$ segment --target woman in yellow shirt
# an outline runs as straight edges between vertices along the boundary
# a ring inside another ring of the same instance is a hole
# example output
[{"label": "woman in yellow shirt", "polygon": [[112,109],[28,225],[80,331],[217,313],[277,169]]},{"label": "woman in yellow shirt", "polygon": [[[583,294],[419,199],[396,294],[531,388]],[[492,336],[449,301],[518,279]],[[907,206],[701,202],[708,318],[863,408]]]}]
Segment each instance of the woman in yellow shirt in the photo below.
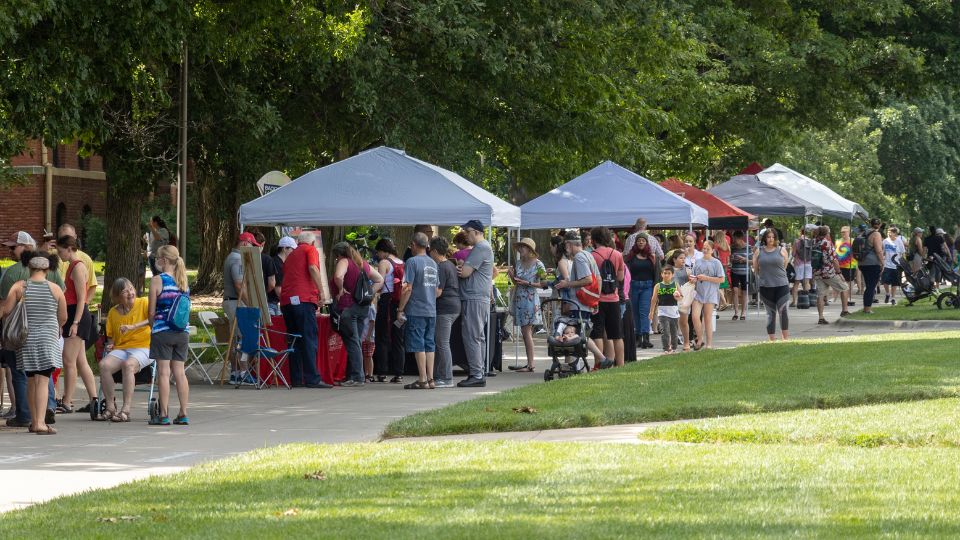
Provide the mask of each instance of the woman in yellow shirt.
[{"label": "woman in yellow shirt", "polygon": [[[101,386],[105,400],[104,418],[117,422],[126,422],[130,420],[130,411],[135,382],[135,375],[142,369],[149,366],[153,361],[149,358],[151,331],[148,315],[148,299],[144,297],[138,298],[134,287],[130,281],[125,278],[119,278],[114,283],[110,290],[113,306],[108,315],[106,327],[107,339],[106,349],[107,354],[100,362]],[[114,397],[114,383],[113,374],[122,369],[123,401],[121,410],[117,412]]]}]

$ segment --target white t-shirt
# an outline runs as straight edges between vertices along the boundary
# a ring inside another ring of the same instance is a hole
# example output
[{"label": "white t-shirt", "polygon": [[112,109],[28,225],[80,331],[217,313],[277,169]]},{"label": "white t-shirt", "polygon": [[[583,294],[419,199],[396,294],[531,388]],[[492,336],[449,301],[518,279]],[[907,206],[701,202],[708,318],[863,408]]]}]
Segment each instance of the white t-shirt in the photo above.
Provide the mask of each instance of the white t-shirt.
[{"label": "white t-shirt", "polygon": [[902,257],[905,252],[904,245],[900,238],[893,240],[887,238],[883,239],[884,268],[894,269],[898,268],[893,256],[897,256],[898,258]]}]

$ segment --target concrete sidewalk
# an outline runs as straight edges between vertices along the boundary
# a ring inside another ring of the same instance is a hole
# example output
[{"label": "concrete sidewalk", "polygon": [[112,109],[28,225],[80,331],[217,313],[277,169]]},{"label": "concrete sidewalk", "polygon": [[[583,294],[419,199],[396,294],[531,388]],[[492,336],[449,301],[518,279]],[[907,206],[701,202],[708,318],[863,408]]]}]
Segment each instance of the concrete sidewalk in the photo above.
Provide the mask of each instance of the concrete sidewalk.
[{"label": "concrete sidewalk", "polygon": [[[96,487],[107,487],[153,474],[166,474],[203,462],[266,446],[298,442],[327,443],[377,441],[385,425],[397,418],[493,392],[542,381],[542,369],[549,363],[542,336],[538,336],[536,373],[505,373],[490,379],[485,389],[439,389],[431,391],[404,391],[399,385],[371,384],[360,388],[310,389],[256,389],[211,386],[194,381],[191,387],[190,426],[152,427],[146,424],[146,393],[138,392],[132,423],[91,422],[87,414],[78,413],[57,416],[58,435],[44,437],[28,433],[26,429],[0,428],[0,484],[17,488],[0,490],[0,512]],[[745,321],[730,321],[732,311],[722,311],[714,346],[721,348],[766,339],[765,319],[752,310]],[[790,310],[792,337],[805,338],[891,332],[889,328],[867,328],[817,324],[816,310]],[[515,435],[535,440],[596,440],[635,441],[639,426],[613,426],[609,427]],[[505,367],[514,363],[514,342],[504,343]],[[654,349],[637,350],[642,360],[660,354],[659,342]],[[839,307],[828,307],[828,319],[836,320]],[[474,436],[502,438],[504,434]],[[84,390],[77,390],[77,397],[87,395]],[[171,407],[177,407],[174,395]]]}]

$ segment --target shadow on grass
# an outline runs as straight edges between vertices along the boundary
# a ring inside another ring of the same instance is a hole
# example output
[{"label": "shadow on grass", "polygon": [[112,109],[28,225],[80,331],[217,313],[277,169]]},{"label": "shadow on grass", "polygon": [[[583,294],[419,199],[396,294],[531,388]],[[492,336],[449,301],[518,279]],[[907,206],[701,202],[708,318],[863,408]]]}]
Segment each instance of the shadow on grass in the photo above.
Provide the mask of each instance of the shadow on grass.
[{"label": "shadow on grass", "polygon": [[[514,389],[403,418],[388,425],[384,433],[385,438],[482,432],[538,430],[688,419],[813,408],[836,408],[857,405],[960,396],[960,333],[952,332],[933,337],[908,338],[902,335],[865,339],[825,340],[751,345],[729,350],[717,350],[662,357],[618,369]],[[537,409],[537,414],[517,414],[512,409],[525,406]]]}]

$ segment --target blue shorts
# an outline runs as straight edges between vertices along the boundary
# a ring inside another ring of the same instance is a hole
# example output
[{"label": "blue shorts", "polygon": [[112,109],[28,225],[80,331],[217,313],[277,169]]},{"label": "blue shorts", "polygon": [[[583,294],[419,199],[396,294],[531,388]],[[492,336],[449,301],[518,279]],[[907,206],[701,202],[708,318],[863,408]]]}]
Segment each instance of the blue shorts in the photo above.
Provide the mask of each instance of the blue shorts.
[{"label": "blue shorts", "polygon": [[404,327],[405,336],[405,346],[406,352],[425,352],[430,353],[435,352],[435,317],[413,316],[407,316],[407,320]]}]

